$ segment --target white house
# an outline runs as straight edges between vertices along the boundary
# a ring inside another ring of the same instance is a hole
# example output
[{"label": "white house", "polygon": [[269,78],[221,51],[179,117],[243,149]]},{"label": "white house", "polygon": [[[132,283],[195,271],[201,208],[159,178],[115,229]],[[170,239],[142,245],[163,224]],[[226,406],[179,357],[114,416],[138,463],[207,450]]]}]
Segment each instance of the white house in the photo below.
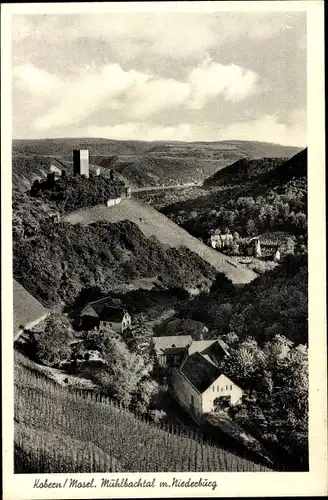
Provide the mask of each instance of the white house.
[{"label": "white house", "polygon": [[172,379],[172,387],[173,395],[185,410],[198,422],[201,418],[203,414],[210,412],[227,403],[234,405],[239,402],[243,394],[243,390],[233,381],[227,375],[223,374],[209,355],[196,352],[187,357],[180,368],[174,369]]}]

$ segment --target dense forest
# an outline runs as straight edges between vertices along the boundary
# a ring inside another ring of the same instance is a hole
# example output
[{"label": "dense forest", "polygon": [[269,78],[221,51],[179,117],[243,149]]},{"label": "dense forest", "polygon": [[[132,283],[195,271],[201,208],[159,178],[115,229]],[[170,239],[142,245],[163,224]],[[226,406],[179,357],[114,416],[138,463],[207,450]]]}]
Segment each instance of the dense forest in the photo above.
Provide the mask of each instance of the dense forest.
[{"label": "dense forest", "polygon": [[307,319],[308,315],[307,304],[307,289],[308,271],[306,254],[290,257],[273,270],[268,271],[240,289],[236,289],[225,277],[219,275],[213,284],[209,294],[203,293],[192,300],[181,303],[180,310],[181,317],[189,317],[203,322],[210,327],[214,336],[231,332],[235,333],[241,338],[251,336],[261,343],[270,340],[277,334],[286,336],[290,340],[298,344],[307,344]]},{"label": "dense forest", "polygon": [[142,277],[154,277],[160,275],[166,278],[169,286],[187,287],[198,283],[206,278],[215,278],[215,270],[198,256],[185,248],[169,248],[158,242],[155,238],[147,239],[135,224],[129,221],[123,221],[116,224],[100,222],[88,226],[74,225],[62,223],[56,225],[46,220],[39,223],[41,229],[33,239],[16,239],[14,249],[14,277],[29,291],[48,306],[62,301],[67,305],[75,299],[82,289],[98,286],[104,291],[108,291],[120,283],[127,283]]},{"label": "dense forest", "polygon": [[229,346],[230,356],[221,359],[220,366],[222,372],[227,374],[243,388],[245,392],[240,404],[230,407],[228,411],[233,419],[272,450],[282,455],[289,466],[307,470],[308,464],[308,354],[306,345],[294,343],[283,335],[276,334],[271,340],[261,345],[251,336],[241,340],[237,334],[232,333],[222,337]]}]

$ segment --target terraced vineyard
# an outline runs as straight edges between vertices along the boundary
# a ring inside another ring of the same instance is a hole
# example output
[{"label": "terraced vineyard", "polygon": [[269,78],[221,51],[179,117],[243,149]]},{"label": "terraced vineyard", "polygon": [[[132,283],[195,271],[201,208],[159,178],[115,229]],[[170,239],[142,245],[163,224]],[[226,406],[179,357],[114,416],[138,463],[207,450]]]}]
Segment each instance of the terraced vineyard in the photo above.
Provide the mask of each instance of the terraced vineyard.
[{"label": "terraced vineyard", "polygon": [[203,441],[200,436],[193,433],[183,433],[169,424],[157,425],[140,418],[109,400],[98,396],[69,390],[32,373],[22,367],[16,367],[15,374],[15,473],[38,472],[127,472],[230,471],[270,471],[265,467],[251,462]]}]

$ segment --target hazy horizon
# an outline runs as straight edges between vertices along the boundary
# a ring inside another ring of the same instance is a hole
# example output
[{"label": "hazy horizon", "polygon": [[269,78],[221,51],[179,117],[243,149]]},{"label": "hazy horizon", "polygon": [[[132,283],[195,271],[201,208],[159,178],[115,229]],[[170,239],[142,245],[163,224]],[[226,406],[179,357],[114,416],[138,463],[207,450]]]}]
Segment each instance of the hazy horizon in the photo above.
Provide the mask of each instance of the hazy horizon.
[{"label": "hazy horizon", "polygon": [[296,12],[265,13],[257,12],[175,13],[152,13],[32,15],[12,15],[13,139],[38,139],[71,138],[152,141],[214,142],[226,140],[266,142],[284,146],[306,147],[306,13]]}]

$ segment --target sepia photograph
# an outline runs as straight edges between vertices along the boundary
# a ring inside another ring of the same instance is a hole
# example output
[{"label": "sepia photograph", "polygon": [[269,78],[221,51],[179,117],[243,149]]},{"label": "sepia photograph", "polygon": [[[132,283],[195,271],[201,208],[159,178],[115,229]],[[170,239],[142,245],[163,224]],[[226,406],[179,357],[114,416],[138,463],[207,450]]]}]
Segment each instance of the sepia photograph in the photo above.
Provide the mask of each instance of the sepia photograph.
[{"label": "sepia photograph", "polygon": [[[33,499],[67,486],[71,490],[95,488],[94,493],[115,495],[115,489],[161,487],[160,495],[181,495],[184,488],[197,488],[196,496],[219,495],[220,473],[310,473],[309,439],[309,353],[313,335],[324,350],[325,331],[309,322],[309,258],[316,245],[311,243],[309,182],[310,170],[324,186],[324,163],[311,166],[309,132],[309,73],[307,9],[234,9],[236,2],[224,2],[226,9],[165,9],[161,1],[140,8],[97,11],[70,8],[57,12],[40,3],[36,11],[10,12],[10,64],[11,118],[9,191],[11,220],[7,220],[12,257],[6,289],[10,289],[12,332],[12,384],[13,470],[16,480],[29,475]],[[157,473],[175,473],[161,482],[154,478]]]}]

